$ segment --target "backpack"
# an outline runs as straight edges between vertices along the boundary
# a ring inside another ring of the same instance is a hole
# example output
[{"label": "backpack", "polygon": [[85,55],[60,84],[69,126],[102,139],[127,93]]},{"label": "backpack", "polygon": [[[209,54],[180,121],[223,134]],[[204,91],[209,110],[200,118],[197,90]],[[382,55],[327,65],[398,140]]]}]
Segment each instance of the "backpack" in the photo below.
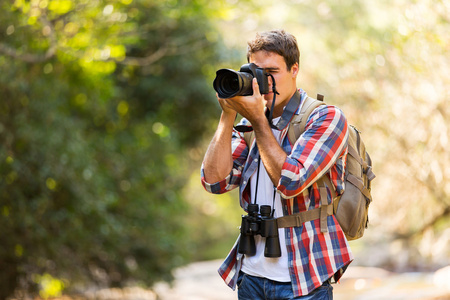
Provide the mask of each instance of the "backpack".
[{"label": "backpack", "polygon": [[[320,225],[322,233],[327,231],[327,216],[333,214],[335,215],[338,222],[346,236],[347,240],[354,240],[363,236],[365,228],[368,226],[368,210],[369,206],[372,201],[371,192],[371,181],[376,177],[372,170],[372,162],[365,148],[365,144],[362,140],[360,131],[352,125],[348,125],[348,149],[347,162],[345,170],[345,192],[341,195],[335,196],[331,206],[326,201],[326,191],[325,186],[329,187],[333,195],[337,195],[334,187],[327,175],[323,175],[317,182],[321,196],[324,200],[321,207],[296,214],[282,217],[277,219],[279,228],[299,226],[305,222],[317,219],[321,220]],[[323,101],[323,95],[318,94],[316,99],[307,96],[302,105],[300,113],[293,118],[290,123],[287,135],[290,141],[294,143],[305,130],[307,119],[314,109],[321,105],[326,105]],[[248,146],[253,139],[253,132],[244,133],[244,138]]]}]

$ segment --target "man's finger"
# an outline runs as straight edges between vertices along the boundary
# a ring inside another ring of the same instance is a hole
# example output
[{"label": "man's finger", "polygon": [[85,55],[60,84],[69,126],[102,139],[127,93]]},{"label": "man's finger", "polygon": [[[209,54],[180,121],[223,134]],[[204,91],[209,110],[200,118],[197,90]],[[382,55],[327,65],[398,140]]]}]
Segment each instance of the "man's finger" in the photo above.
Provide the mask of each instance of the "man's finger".
[{"label": "man's finger", "polygon": [[256,76],[255,78],[254,76],[252,84],[253,86],[253,94],[259,96],[260,96],[259,84],[258,84]]}]

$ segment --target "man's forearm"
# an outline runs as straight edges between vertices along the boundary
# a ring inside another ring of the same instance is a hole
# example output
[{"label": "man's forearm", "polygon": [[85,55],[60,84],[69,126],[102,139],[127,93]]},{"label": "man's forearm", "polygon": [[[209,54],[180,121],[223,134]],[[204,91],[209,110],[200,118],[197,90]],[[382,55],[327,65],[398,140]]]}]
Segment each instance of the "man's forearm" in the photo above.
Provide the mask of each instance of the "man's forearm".
[{"label": "man's forearm", "polygon": [[231,172],[233,165],[232,151],[231,147],[232,131],[236,114],[228,113],[222,113],[217,130],[206,152],[205,157],[203,162],[205,178],[206,182],[213,183],[222,180]]}]

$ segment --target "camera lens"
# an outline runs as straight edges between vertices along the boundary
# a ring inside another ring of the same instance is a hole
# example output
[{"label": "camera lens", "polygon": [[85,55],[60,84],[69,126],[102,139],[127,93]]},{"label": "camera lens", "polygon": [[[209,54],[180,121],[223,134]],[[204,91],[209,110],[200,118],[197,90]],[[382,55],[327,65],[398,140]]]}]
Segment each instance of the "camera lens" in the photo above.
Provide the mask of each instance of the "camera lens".
[{"label": "camera lens", "polygon": [[228,69],[221,69],[216,72],[216,77],[213,83],[213,87],[217,92],[220,98],[230,98],[236,96],[242,95],[244,96],[253,94],[252,83],[253,76],[245,72],[238,72]]},{"label": "camera lens", "polygon": [[239,90],[239,80],[237,74],[231,73],[225,73],[223,77],[219,78],[220,82],[218,83],[222,90],[224,94],[232,94]]}]

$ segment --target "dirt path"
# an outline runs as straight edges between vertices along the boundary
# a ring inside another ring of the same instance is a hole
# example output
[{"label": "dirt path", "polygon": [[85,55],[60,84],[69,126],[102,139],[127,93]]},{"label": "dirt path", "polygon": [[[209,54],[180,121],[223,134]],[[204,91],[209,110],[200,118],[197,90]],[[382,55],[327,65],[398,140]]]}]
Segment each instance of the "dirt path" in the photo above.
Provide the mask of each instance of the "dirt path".
[{"label": "dirt path", "polygon": [[[450,266],[435,273],[405,273],[399,274],[386,271],[382,269],[350,266],[340,283],[334,286],[334,300],[399,300],[408,299],[437,300],[450,299]],[[172,287],[163,283],[156,285],[155,290],[160,300],[171,300],[175,299],[186,300],[237,300],[237,295],[223,283],[216,271],[221,261],[197,262],[179,269],[175,273],[175,281]]]}]

